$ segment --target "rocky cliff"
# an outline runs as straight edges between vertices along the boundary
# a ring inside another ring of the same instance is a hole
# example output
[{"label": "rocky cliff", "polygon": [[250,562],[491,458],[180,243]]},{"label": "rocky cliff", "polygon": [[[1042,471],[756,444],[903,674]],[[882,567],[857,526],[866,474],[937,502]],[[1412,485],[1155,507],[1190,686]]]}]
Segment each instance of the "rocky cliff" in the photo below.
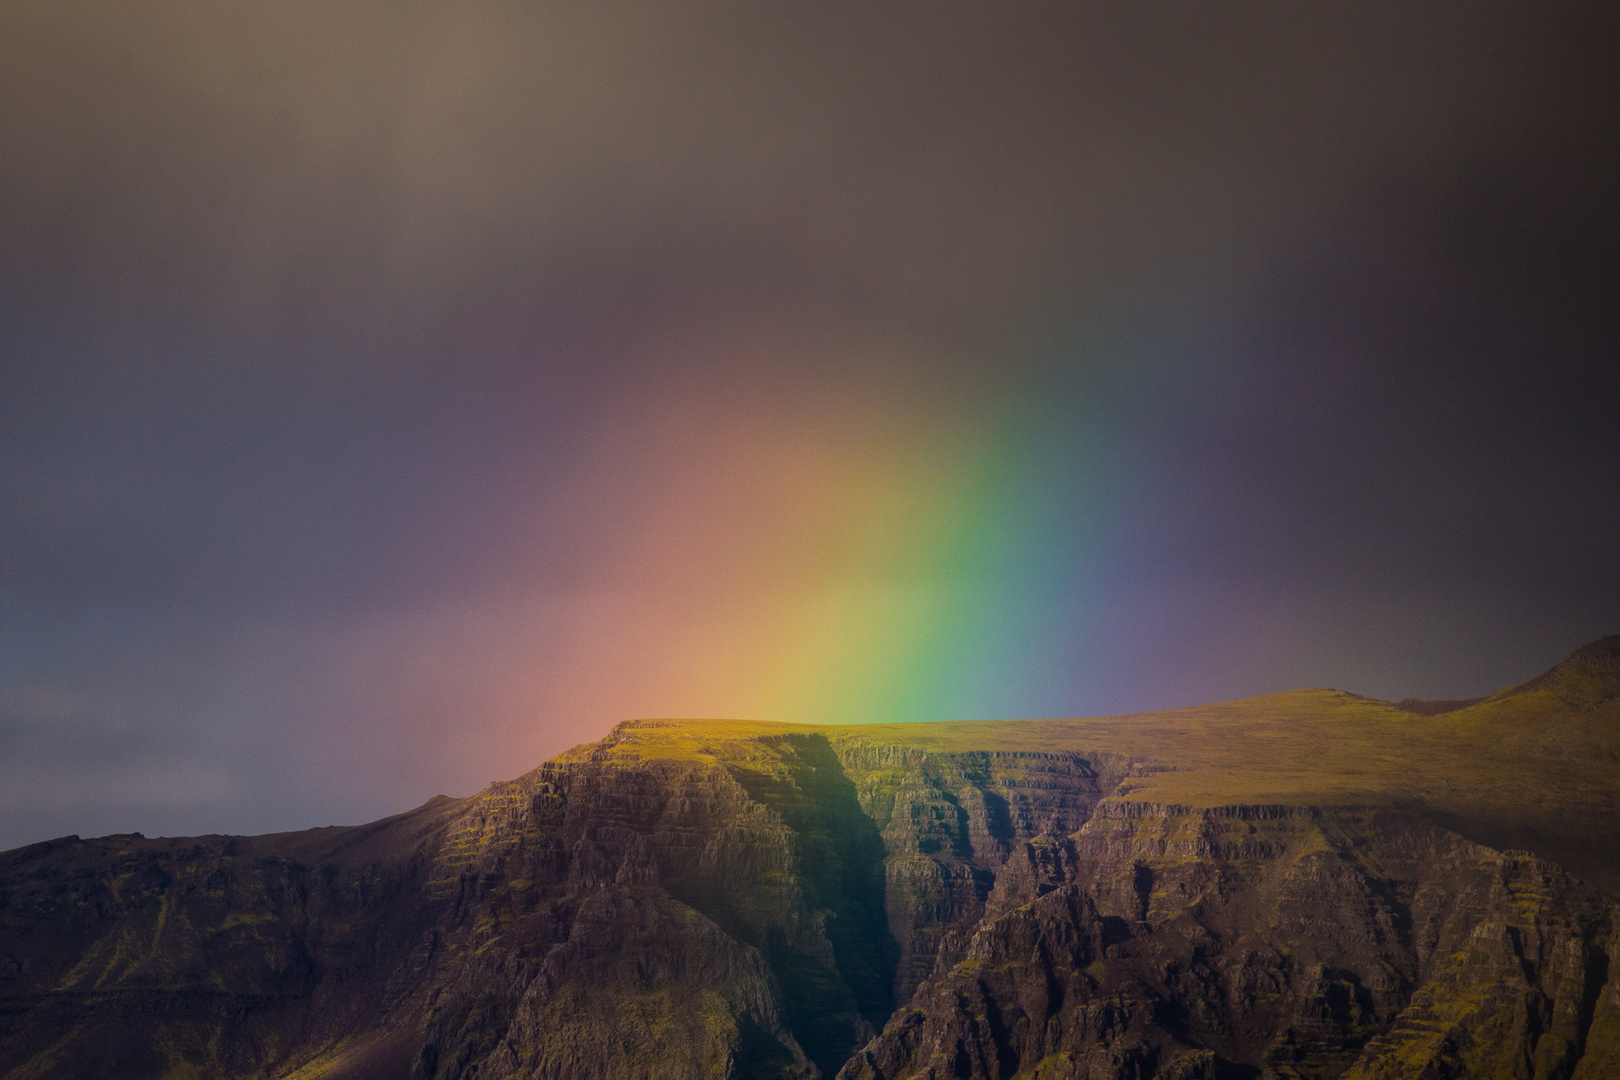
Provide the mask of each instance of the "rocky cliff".
[{"label": "rocky cliff", "polygon": [[371,826],[249,838],[60,840],[0,854],[0,1077],[244,1077],[352,1080],[493,1080],[512,1077],[1177,1078],[1252,1077],[1620,1077],[1620,978],[1614,817],[1620,776],[1620,639],[1604,639],[1523,688],[1437,711],[1317,690],[1172,713],[1103,719],[837,728],[691,721],[640,721],[466,800],[443,799]]}]

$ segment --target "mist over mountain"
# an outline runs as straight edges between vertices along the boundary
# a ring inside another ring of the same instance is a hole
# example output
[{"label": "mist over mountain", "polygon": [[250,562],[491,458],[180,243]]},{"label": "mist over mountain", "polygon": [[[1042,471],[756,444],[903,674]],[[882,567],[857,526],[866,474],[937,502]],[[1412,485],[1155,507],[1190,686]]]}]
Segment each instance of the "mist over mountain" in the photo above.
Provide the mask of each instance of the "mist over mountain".
[{"label": "mist over mountain", "polygon": [[1539,678],[1475,701],[1389,703],[1334,690],[1305,690],[1185,709],[1103,718],[837,726],[706,720],[636,720],[467,799],[442,798],[371,825],[249,837],[55,839],[0,854],[0,1075],[11,1077],[219,1077],[351,1080],[493,1080],[497,1078],[1064,1078],[1160,1080],[1496,1077],[1603,1080],[1620,1068],[1620,636],[1581,647]]}]

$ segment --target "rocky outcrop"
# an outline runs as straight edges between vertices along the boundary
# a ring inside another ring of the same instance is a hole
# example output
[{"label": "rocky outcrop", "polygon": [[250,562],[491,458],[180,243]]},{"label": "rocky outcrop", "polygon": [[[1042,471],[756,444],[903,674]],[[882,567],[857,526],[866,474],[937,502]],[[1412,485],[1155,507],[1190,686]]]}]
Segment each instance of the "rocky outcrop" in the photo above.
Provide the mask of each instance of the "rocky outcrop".
[{"label": "rocky outcrop", "polygon": [[437,838],[462,804],[441,798],[409,814],[365,827],[266,837],[203,837],[174,842],[127,835],[91,840],[68,837],[0,854],[0,1075],[22,1077],[257,1076],[278,1065],[316,1058],[404,1066],[412,1049],[403,1046],[419,1016],[419,946],[438,914],[422,893]]},{"label": "rocky outcrop", "polygon": [[1596,1013],[1608,976],[1617,912],[1604,896],[1532,855],[1498,853],[1391,813],[1241,805],[1206,810],[1139,804],[1106,805],[1072,837],[1037,839],[1007,864],[988,915],[960,962],[939,968],[877,1038],[840,1072],[842,1078],[1047,1077],[1417,1077],[1605,1075],[1596,1043],[1612,1039]]},{"label": "rocky outcrop", "polygon": [[1620,990],[1611,972],[1620,926],[1613,900],[1542,857],[1473,844],[1414,806],[1273,803],[1188,806],[1130,797],[1152,763],[1100,752],[951,749],[886,742],[852,729],[693,735],[678,753],[646,749],[665,730],[644,721],[467,800],[443,800],[373,826],[254,838],[64,840],[0,855],[0,1077],[207,1076],[355,1080],[502,1080],[513,1078],[1132,1078],[1140,1080],[1511,1077],[1581,1080],[1620,1075]]},{"label": "rocky outcrop", "polygon": [[[879,1029],[943,956],[959,952],[980,920],[998,868],[1012,848],[1040,835],[1058,835],[1083,823],[1104,791],[1093,765],[1073,754],[930,754],[814,734],[758,739],[745,752],[711,761],[623,763],[606,758],[551,764],[511,785],[497,785],[450,835],[431,885],[453,904],[431,982],[438,986],[416,1075],[437,1078],[532,1076],[830,1076]],[[563,1035],[554,1023],[559,1012],[575,1018]]]}]

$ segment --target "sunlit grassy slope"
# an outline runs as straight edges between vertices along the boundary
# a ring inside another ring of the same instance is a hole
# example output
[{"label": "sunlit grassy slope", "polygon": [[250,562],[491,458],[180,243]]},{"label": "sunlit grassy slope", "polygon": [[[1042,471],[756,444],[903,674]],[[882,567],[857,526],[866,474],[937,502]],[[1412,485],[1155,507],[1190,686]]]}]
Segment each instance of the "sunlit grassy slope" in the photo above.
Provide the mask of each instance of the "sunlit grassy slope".
[{"label": "sunlit grassy slope", "polygon": [[1118,798],[1198,806],[1279,802],[1321,805],[1397,803],[1413,807],[1490,846],[1532,849],[1615,891],[1620,891],[1620,635],[1583,647],[1540,678],[1454,710],[1432,715],[1334,690],[1301,690],[1197,707],[1093,718],[827,726],[712,720],[638,721],[621,726],[607,741],[570,750],[563,759],[637,760],[718,756],[738,762],[757,737],[793,732],[819,733],[833,740],[897,744],[942,752],[1002,750],[1075,751],[1129,758],[1150,768],[1120,786]]}]

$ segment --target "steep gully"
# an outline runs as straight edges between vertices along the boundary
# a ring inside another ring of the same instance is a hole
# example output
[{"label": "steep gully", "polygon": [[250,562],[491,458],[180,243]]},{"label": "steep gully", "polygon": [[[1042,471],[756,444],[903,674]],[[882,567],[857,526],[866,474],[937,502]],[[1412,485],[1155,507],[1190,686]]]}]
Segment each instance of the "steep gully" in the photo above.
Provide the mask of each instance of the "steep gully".
[{"label": "steep gully", "polygon": [[193,1075],[330,1077],[339,1080],[686,1077],[996,1078],[1509,1077],[1588,1080],[1620,1076],[1620,988],[1611,976],[1620,912],[1609,897],[1533,854],[1486,849],[1399,807],[1224,806],[1204,809],[1126,801],[1115,794],[1142,765],[1100,753],[939,752],[801,732],[718,743],[683,761],[626,757],[654,722],[625,723],[600,745],[463,800],[442,800],[374,826],[263,838],[63,840],[0,855],[0,1076]]}]

